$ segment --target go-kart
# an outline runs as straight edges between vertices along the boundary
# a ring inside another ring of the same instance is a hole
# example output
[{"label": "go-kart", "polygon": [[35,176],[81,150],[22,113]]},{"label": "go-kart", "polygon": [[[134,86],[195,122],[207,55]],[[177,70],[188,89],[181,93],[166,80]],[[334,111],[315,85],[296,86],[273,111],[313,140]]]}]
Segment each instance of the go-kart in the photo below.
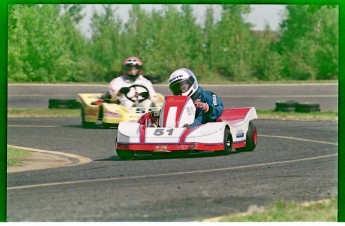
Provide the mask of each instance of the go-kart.
[{"label": "go-kart", "polygon": [[254,107],[235,108],[225,108],[221,116],[214,122],[209,122],[193,128],[183,127],[190,124],[194,121],[196,109],[191,98],[187,96],[166,96],[161,111],[154,111],[143,114],[136,122],[123,122],[119,123],[115,147],[117,154],[120,159],[125,160],[133,158],[135,154],[146,154],[180,152],[178,153],[208,152],[212,151],[216,154],[227,155],[233,150],[240,151],[253,151],[257,143],[257,130],[252,120],[257,118],[257,114]]},{"label": "go-kart", "polygon": [[82,127],[94,127],[100,121],[104,128],[115,127],[121,122],[136,122],[141,115],[148,112],[152,111],[156,111],[160,109],[162,105],[164,98],[163,94],[157,93],[157,97],[153,104],[149,108],[141,107],[137,107],[138,103],[139,103],[149,98],[149,90],[144,86],[136,84],[129,87],[129,92],[124,96],[128,99],[134,102],[133,108],[129,109],[121,105],[118,99],[112,99],[109,94],[95,93],[82,93],[78,94],[77,101],[81,103],[81,111]]}]

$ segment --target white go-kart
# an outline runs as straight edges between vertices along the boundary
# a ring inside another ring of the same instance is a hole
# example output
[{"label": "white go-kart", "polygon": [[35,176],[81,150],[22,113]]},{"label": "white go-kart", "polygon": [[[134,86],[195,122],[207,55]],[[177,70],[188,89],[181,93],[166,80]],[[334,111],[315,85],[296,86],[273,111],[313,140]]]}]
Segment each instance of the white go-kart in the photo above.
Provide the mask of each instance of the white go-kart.
[{"label": "white go-kart", "polygon": [[165,96],[161,111],[154,111],[143,114],[136,122],[123,122],[119,123],[115,147],[118,155],[120,159],[125,160],[133,158],[135,154],[164,153],[169,153],[176,152],[183,153],[211,151],[216,154],[227,155],[233,150],[240,151],[253,151],[257,143],[257,129],[252,121],[258,117],[254,107],[234,108],[225,108],[223,114],[215,122],[211,122],[192,128],[187,128],[183,125],[190,124],[194,121],[196,109],[191,98],[187,96]]}]

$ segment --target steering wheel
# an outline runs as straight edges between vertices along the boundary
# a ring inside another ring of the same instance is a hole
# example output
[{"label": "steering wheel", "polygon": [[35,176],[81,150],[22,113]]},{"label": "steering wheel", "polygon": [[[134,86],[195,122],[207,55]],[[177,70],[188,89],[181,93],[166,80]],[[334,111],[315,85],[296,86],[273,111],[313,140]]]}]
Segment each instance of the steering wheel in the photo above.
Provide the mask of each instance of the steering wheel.
[{"label": "steering wheel", "polygon": [[[127,88],[129,88],[129,92],[125,94],[125,97],[129,100],[133,102],[137,102],[135,101],[141,102],[149,98],[149,90],[145,86],[137,84],[135,84],[131,86]],[[146,91],[139,92],[137,91],[137,87],[143,88]],[[129,93],[133,93],[132,90],[133,88],[134,90],[134,95],[132,96],[128,96]],[[147,93],[147,95],[143,95],[143,93]],[[141,97],[144,99],[140,99],[139,101],[139,97]]]}]

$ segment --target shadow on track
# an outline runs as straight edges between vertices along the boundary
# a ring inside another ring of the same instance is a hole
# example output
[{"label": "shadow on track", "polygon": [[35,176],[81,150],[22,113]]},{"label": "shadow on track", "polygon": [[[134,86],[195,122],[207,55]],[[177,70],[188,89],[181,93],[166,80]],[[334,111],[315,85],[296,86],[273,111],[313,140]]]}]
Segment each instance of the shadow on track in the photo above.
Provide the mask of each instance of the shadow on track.
[{"label": "shadow on track", "polygon": [[[170,159],[176,159],[181,158],[179,159],[188,158],[197,158],[218,157],[226,157],[226,155],[220,155],[216,154],[213,152],[203,152],[199,153],[164,153],[144,154],[136,154],[133,159],[127,160],[122,160],[116,155],[110,156],[109,158],[101,159],[97,159],[93,161],[132,161],[149,160]],[[234,151],[229,154],[229,155],[241,153],[238,151]]]}]

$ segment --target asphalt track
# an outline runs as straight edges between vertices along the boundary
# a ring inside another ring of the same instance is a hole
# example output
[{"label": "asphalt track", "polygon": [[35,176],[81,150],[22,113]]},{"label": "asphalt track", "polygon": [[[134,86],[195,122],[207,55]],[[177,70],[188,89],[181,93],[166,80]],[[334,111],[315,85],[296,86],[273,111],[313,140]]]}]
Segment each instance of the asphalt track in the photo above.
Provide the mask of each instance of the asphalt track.
[{"label": "asphalt track", "polygon": [[227,156],[215,156],[211,153],[182,156],[161,155],[156,157],[142,156],[130,161],[120,161],[114,151],[114,143],[117,129],[82,129],[79,118],[8,118],[8,144],[13,145],[72,154],[91,158],[91,162],[67,167],[12,173],[8,173],[7,210],[7,221],[111,221],[115,222],[130,221],[170,221],[174,222],[195,221],[227,214],[242,212],[252,205],[264,205],[270,202],[280,200],[309,201],[323,199],[337,195],[338,129],[337,122],[311,122],[268,120],[254,120],[259,135],[257,148],[252,152],[233,153]]}]

